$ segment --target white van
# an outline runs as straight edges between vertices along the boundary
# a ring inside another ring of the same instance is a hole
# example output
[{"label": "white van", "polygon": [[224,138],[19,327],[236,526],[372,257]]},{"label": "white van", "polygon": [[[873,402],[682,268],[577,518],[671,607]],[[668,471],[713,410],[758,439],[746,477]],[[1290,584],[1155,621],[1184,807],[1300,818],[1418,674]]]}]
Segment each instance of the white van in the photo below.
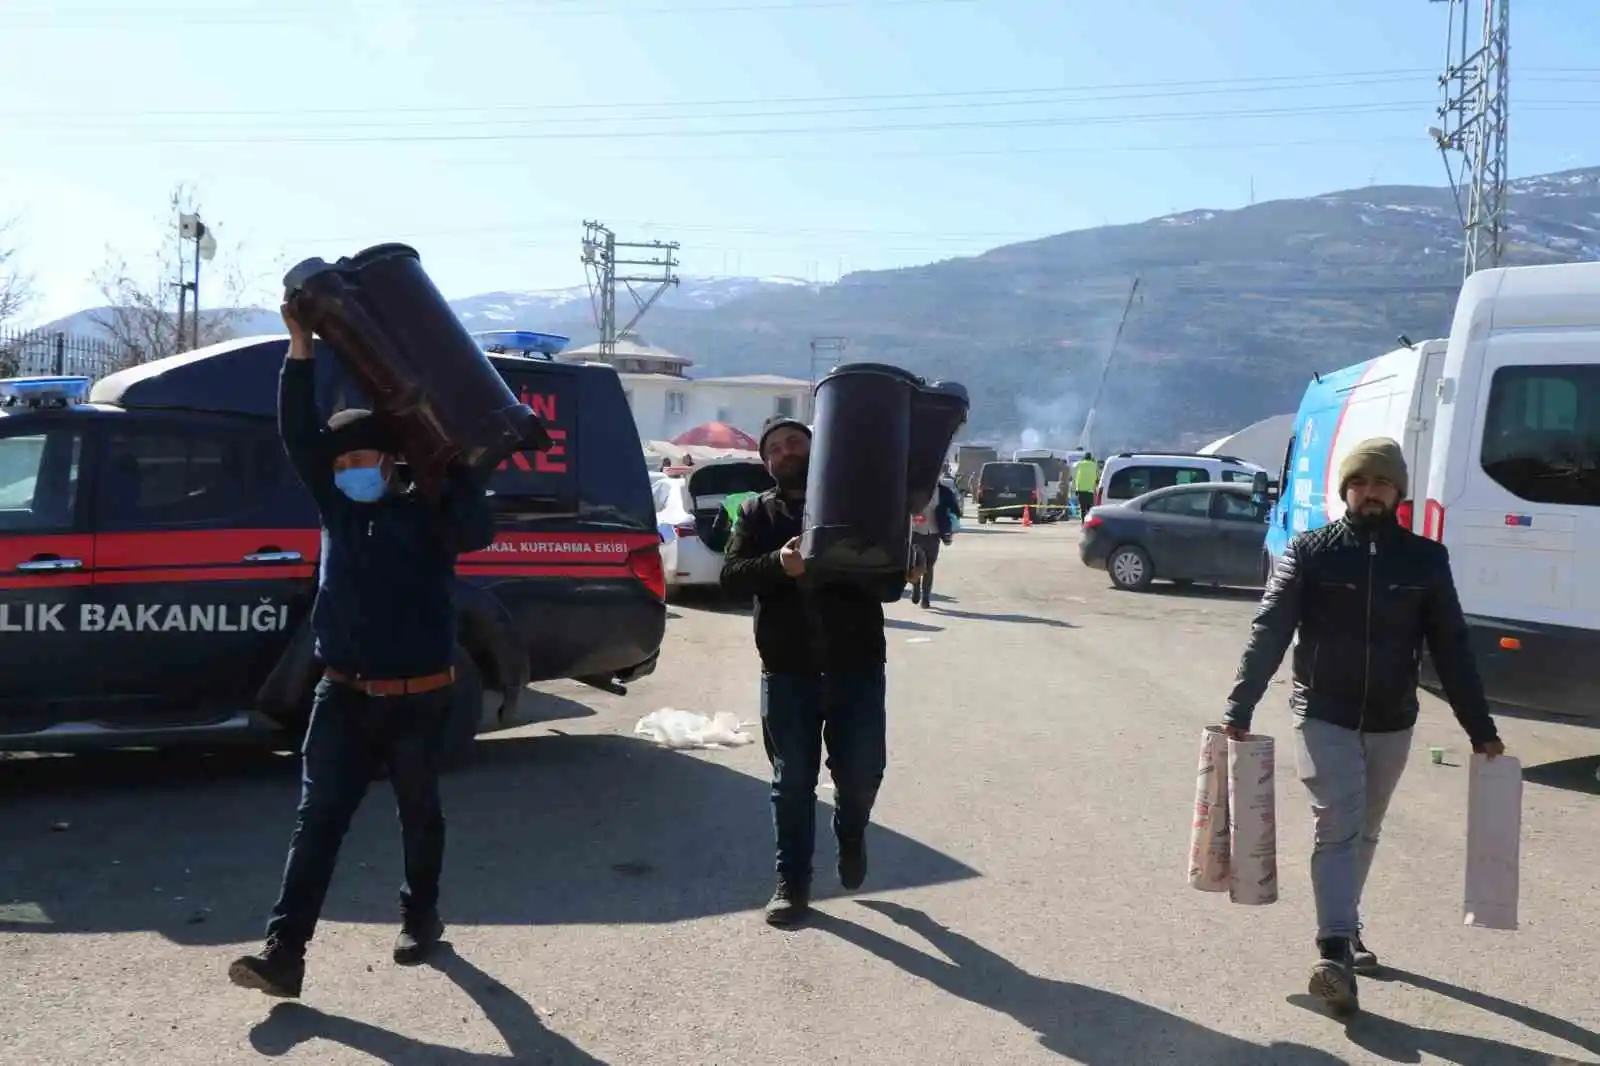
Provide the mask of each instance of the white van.
[{"label": "white van", "polygon": [[1211,482],[1251,484],[1262,468],[1232,456],[1177,452],[1121,452],[1105,460],[1101,468],[1093,505],[1130,500],[1160,488],[1193,483]]},{"label": "white van", "polygon": [[[1447,348],[1446,339],[1432,339],[1407,347],[1401,347],[1363,363],[1315,376],[1305,391],[1288,438],[1280,479],[1279,499],[1269,519],[1266,549],[1275,561],[1295,535],[1339,519],[1346,509],[1337,489],[1338,467],[1358,443],[1374,437],[1389,437],[1401,443],[1410,474],[1410,499],[1424,498],[1434,437],[1438,390]],[[1402,505],[1401,524],[1421,533],[1421,520],[1409,502]]]},{"label": "white van", "polygon": [[1439,382],[1434,445],[1427,467],[1420,531],[1447,546],[1482,675],[1492,700],[1544,713],[1600,720],[1600,262],[1490,269],[1472,274],[1462,286]]}]

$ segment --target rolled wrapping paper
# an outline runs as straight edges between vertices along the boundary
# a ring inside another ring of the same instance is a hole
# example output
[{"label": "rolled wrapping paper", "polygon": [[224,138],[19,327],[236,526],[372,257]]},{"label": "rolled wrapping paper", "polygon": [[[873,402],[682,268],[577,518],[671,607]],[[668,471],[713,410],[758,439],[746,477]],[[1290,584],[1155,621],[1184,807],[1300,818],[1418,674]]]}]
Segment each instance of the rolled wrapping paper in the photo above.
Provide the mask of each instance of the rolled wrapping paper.
[{"label": "rolled wrapping paper", "polygon": [[1276,858],[1275,779],[1275,747],[1272,737],[1248,733],[1243,739],[1227,741],[1229,831],[1231,839],[1229,892],[1232,903],[1257,906],[1275,903],[1279,897]]},{"label": "rolled wrapping paper", "polygon": [[1520,761],[1504,754],[1492,760],[1481,754],[1474,754],[1470,761],[1463,919],[1465,925],[1500,930],[1516,930],[1518,922],[1521,810],[1523,785]]},{"label": "rolled wrapping paper", "polygon": [[1189,885],[1199,891],[1220,892],[1228,890],[1230,878],[1230,841],[1226,774],[1228,765],[1227,738],[1220,727],[1212,726],[1202,732],[1189,859]]}]

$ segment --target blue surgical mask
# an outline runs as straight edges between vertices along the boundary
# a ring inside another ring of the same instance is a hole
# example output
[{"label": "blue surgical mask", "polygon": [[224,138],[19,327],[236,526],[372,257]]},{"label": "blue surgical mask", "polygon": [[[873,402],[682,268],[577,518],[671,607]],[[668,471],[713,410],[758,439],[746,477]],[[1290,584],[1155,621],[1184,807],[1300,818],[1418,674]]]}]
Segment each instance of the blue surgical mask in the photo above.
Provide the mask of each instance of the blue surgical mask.
[{"label": "blue surgical mask", "polygon": [[377,466],[349,468],[336,472],[334,476],[335,486],[349,498],[355,502],[369,503],[377,501],[385,494],[387,487],[387,480],[381,468]]}]

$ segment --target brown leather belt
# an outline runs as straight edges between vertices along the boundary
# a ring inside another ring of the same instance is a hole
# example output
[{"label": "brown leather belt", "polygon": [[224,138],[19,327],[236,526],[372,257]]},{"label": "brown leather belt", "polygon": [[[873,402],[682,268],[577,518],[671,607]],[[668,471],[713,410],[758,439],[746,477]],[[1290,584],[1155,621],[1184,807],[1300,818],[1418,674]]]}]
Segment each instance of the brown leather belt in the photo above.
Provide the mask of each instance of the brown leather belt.
[{"label": "brown leather belt", "polygon": [[355,689],[370,697],[392,697],[436,691],[452,684],[455,678],[454,668],[447,671],[418,677],[383,679],[362,679],[350,676],[332,669],[325,670],[325,676],[330,680],[341,685]]}]

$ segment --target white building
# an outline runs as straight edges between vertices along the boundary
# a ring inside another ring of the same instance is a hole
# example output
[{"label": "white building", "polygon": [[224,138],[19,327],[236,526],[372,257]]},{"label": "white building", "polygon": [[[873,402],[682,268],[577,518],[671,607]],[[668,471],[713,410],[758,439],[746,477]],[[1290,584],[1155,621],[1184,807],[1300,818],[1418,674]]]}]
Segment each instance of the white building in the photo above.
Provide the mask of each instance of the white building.
[{"label": "white building", "polygon": [[[692,360],[652,346],[636,333],[619,337],[611,362],[619,373],[642,440],[667,441],[690,429],[709,422],[723,422],[756,438],[764,422],[776,414],[811,421],[812,384],[805,380],[762,374],[694,379],[686,376]],[[601,361],[597,344],[563,352],[557,357],[562,361]]]}]

